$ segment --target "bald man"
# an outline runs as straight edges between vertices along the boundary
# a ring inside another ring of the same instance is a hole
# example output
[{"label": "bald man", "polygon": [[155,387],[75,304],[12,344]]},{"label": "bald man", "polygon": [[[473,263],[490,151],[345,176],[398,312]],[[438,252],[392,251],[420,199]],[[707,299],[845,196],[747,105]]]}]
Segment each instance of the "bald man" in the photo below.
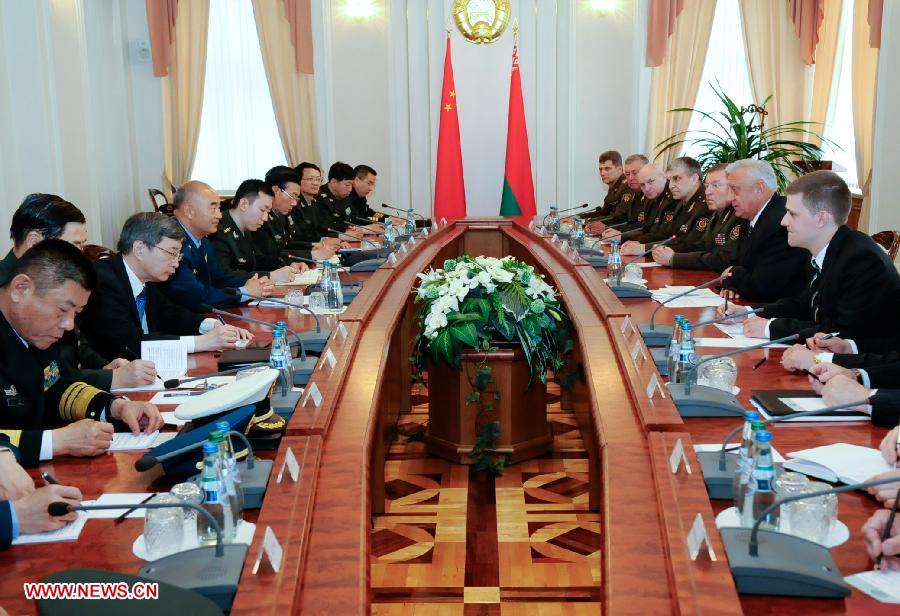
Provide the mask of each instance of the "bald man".
[{"label": "bald man", "polygon": [[[243,293],[268,296],[272,293],[273,286],[267,277],[225,271],[220,264],[211,241],[207,237],[215,232],[222,215],[220,209],[220,199],[215,190],[203,182],[189,180],[176,193],[173,201],[175,217],[187,236],[181,251],[168,252],[169,256],[178,266],[175,274],[161,287],[171,300],[194,311],[203,303],[219,308],[231,307],[240,304],[244,298],[226,294],[224,288],[240,288]],[[151,250],[164,250],[154,245]]]},{"label": "bald man", "polygon": [[649,233],[659,225],[661,213],[673,204],[666,177],[659,167],[653,164],[646,164],[639,172],[637,177],[643,197],[642,207],[636,218],[635,224],[626,226],[620,229],[608,228],[602,234],[603,238],[623,240]]}]

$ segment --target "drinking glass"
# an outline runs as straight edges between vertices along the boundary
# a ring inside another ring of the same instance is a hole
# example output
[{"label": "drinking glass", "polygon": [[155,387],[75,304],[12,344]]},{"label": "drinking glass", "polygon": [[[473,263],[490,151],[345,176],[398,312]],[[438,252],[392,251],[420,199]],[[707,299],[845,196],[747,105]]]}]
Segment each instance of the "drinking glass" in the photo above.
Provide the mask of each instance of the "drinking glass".
[{"label": "drinking glass", "polygon": [[703,364],[698,368],[697,381],[698,385],[703,385],[719,389],[731,393],[733,390],[736,382],[737,368],[734,360],[730,357],[725,357],[709,361]]},{"label": "drinking glass", "polygon": [[632,263],[625,266],[622,276],[622,281],[636,284],[640,284],[643,278],[642,270],[636,263]]},{"label": "drinking glass", "polygon": [[[148,560],[155,560],[180,551],[183,537],[184,522],[181,507],[168,507],[157,509],[146,509],[144,521],[144,541]],[[167,493],[154,496],[148,503],[155,504],[178,504],[183,502],[177,497]]]},{"label": "drinking glass", "polygon": [[292,290],[285,295],[284,300],[285,301],[297,307],[292,310],[297,310],[304,305],[304,295],[302,291],[296,290]]},{"label": "drinking glass", "polygon": [[[837,517],[838,505],[838,496],[834,493],[791,503],[790,533],[817,543],[824,544]],[[831,486],[822,482],[812,481],[801,491],[807,494],[832,488]]]},{"label": "drinking glass", "polygon": [[[809,483],[809,479],[801,473],[793,472],[784,472],[775,480],[775,488],[778,498],[783,498],[800,494],[806,489]],[[791,518],[796,502],[792,502],[781,505],[779,531],[785,533],[793,534],[791,528]]]},{"label": "drinking glass", "polygon": [[[170,494],[174,496],[183,502],[194,504],[200,506],[203,501],[203,494],[199,486],[192,482],[183,482],[172,487]],[[183,530],[182,543],[186,546],[191,546],[197,544],[197,511],[189,508],[182,508],[183,522]]]},{"label": "drinking glass", "polygon": [[318,313],[324,311],[325,307],[325,303],[324,294],[321,292],[314,292],[309,294],[309,308],[313,311]]}]

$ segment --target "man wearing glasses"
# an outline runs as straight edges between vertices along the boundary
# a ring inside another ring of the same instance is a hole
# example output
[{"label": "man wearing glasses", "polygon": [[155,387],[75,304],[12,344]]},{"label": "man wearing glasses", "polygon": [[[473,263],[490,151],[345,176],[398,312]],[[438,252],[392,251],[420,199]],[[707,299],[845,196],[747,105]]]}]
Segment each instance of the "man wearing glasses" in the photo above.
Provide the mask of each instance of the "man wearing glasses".
[{"label": "man wearing glasses", "polygon": [[158,285],[168,280],[175,272],[182,258],[182,245],[186,236],[177,221],[162,213],[140,213],[130,216],[122,230],[118,245],[119,254],[94,263],[99,282],[84,313],[84,329],[92,345],[115,357],[131,349],[138,350],[142,340],[181,339],[186,343],[188,352],[217,351],[234,348],[238,340],[248,340],[253,337],[249,331],[220,323],[217,319],[205,318],[172,302],[159,289]]},{"label": "man wearing glasses", "polygon": [[242,292],[257,295],[270,296],[274,288],[269,279],[255,274],[249,278],[225,271],[220,264],[208,236],[216,232],[221,215],[219,195],[209,185],[198,181],[189,181],[176,191],[173,201],[175,218],[187,237],[183,247],[183,256],[174,274],[162,287],[169,299],[191,310],[195,310],[201,305],[206,304],[219,308],[231,307],[240,304],[244,298],[226,294],[224,288],[240,288]]}]

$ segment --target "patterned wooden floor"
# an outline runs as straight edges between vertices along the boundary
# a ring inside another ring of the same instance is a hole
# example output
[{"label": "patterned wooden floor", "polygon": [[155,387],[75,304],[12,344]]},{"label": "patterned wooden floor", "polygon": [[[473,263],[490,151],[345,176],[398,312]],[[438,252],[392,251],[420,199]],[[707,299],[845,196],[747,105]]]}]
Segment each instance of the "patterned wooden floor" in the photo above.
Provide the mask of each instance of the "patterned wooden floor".
[{"label": "patterned wooden floor", "polygon": [[412,412],[399,418],[398,437],[391,446],[385,468],[387,498],[384,515],[376,517],[372,533],[371,580],[374,592],[373,613],[379,616],[408,615],[575,615],[599,613],[601,575],[599,514],[587,512],[588,482],[586,455],[573,414],[559,410],[558,388],[548,384],[548,413],[554,430],[554,450],[551,455],[508,467],[497,480],[469,473],[468,468],[428,456],[422,443],[405,437],[427,421],[427,398],[414,395]]}]

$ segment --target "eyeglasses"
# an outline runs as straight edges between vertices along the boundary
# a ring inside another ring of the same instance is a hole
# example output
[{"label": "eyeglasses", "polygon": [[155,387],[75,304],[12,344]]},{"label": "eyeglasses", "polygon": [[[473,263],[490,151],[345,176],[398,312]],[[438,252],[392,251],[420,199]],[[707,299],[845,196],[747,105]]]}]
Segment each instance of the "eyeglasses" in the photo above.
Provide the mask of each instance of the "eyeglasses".
[{"label": "eyeglasses", "polygon": [[301,182],[302,181],[309,182],[315,182],[321,184],[322,180],[322,176],[318,176],[314,177],[310,177],[302,178]]},{"label": "eyeglasses", "polygon": [[169,256],[172,260],[179,264],[183,258],[183,252],[179,251],[172,251],[162,248],[157,245],[151,245],[150,248],[157,249]]},{"label": "eyeglasses", "polygon": [[300,196],[290,192],[284,189],[280,189],[282,193],[286,195],[289,199],[295,202],[299,201],[300,197]]}]

